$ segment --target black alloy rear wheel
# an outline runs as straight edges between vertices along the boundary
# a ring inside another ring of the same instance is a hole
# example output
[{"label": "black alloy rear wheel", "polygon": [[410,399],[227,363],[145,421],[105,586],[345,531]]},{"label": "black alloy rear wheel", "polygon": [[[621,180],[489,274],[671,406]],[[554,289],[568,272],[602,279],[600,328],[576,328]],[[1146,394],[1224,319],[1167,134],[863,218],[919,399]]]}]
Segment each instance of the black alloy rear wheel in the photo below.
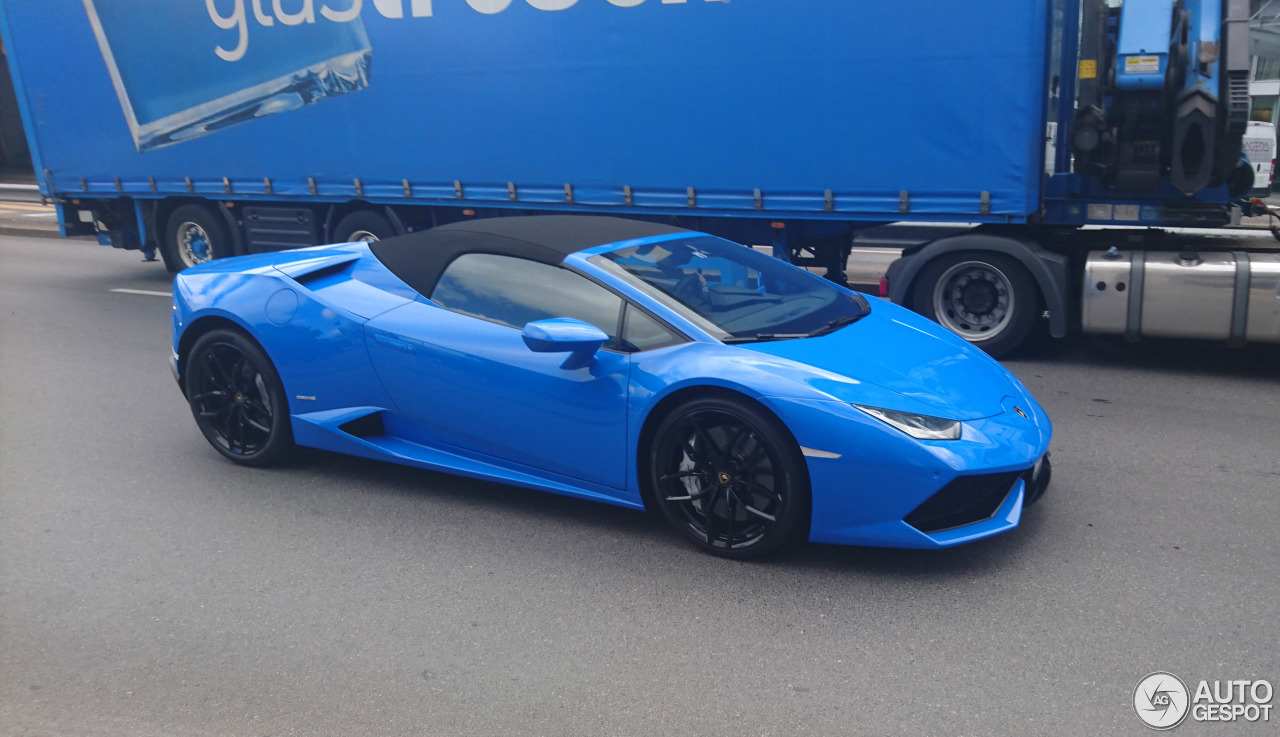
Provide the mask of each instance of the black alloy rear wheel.
[{"label": "black alloy rear wheel", "polygon": [[266,466],[280,461],[294,448],[287,404],[282,384],[269,358],[255,342],[241,332],[227,329],[212,330],[198,339],[186,359],[185,389],[193,415],[199,428],[215,450],[231,460],[244,465]]},{"label": "black alloy rear wheel", "polygon": [[808,528],[810,489],[802,457],[793,437],[775,417],[745,401],[710,396],[682,405],[665,418],[656,431],[650,455],[650,476],[654,500],[662,514],[678,531],[702,550],[723,557],[742,559],[762,556],[799,541]]}]

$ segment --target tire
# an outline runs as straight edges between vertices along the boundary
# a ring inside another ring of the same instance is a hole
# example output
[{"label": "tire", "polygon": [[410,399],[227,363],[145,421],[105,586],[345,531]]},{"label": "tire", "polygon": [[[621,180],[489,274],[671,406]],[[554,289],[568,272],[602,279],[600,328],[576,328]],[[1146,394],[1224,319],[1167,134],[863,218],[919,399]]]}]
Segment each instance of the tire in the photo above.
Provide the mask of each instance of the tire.
[{"label": "tire", "polygon": [[167,220],[161,250],[166,267],[171,273],[177,273],[197,264],[234,255],[234,246],[229,228],[221,214],[208,206],[196,204],[186,204],[176,208]]},{"label": "tire", "polygon": [[357,242],[373,242],[392,237],[398,234],[388,218],[376,212],[369,210],[358,210],[348,214],[341,219],[333,229],[333,239],[334,243]]},{"label": "tire", "polygon": [[648,455],[651,498],[663,517],[679,532],[701,550],[722,557],[737,559],[758,558],[800,541],[807,535],[811,499],[808,477],[799,448],[785,426],[773,416],[744,400],[708,396],[683,404],[667,415],[658,426]]},{"label": "tire", "polygon": [[242,332],[219,328],[207,333],[198,339],[186,358],[184,389],[198,427],[215,450],[234,462],[249,466],[268,466],[282,461],[294,448],[287,400],[279,377],[267,355],[255,342]]},{"label": "tire", "polygon": [[1038,290],[1026,268],[1014,258],[998,253],[969,252],[948,254],[937,258],[926,265],[913,285],[911,303],[914,310],[940,324],[996,358],[1005,356],[1022,344],[1033,328],[1040,311]]}]

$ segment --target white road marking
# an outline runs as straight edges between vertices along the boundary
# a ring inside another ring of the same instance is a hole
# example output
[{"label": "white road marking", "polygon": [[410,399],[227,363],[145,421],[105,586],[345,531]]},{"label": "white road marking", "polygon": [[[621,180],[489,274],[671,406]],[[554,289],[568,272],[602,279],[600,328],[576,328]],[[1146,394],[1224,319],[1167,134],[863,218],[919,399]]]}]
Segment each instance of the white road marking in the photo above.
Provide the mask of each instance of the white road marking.
[{"label": "white road marking", "polygon": [[171,293],[167,292],[121,288],[110,289],[111,292],[151,296],[166,297],[170,297]]}]

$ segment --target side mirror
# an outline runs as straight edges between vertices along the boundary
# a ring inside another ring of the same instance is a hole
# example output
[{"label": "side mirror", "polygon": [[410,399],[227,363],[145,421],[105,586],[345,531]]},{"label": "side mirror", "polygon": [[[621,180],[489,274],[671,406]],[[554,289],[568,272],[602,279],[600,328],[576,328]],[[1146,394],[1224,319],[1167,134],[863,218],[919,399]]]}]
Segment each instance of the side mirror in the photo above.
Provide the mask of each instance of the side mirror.
[{"label": "side mirror", "polygon": [[609,338],[603,331],[594,326],[579,320],[570,318],[555,318],[527,323],[522,333],[523,340],[531,351],[542,353],[556,353],[563,352],[571,354],[560,368],[577,369],[590,364],[598,350]]}]

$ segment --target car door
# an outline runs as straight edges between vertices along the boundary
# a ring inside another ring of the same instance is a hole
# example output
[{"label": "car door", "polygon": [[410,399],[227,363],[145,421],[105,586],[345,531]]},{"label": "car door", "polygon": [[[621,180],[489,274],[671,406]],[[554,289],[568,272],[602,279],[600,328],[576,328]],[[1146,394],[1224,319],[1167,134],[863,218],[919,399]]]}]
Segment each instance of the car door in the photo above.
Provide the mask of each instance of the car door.
[{"label": "car door", "polygon": [[[626,404],[630,357],[614,349],[623,299],[583,276],[562,267],[509,256],[473,253],[459,256],[444,270],[431,296],[435,304],[415,302],[384,314],[366,324],[366,337],[374,365],[403,415],[434,441],[616,489],[624,489],[627,461]],[[588,367],[563,369],[568,353],[534,353],[522,340],[522,327],[529,322],[555,317],[573,317],[597,326],[611,338]]]}]

